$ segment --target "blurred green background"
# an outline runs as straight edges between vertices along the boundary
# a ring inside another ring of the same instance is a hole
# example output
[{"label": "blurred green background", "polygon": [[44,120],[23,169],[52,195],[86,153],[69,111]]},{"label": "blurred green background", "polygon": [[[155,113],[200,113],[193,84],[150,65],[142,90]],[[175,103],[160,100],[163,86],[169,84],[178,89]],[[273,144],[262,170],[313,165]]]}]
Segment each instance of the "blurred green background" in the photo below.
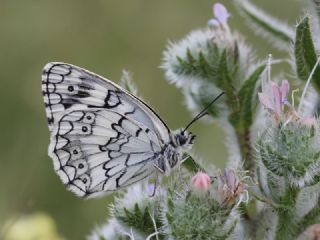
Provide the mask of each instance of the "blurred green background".
[{"label": "blurred green background", "polygon": [[[191,118],[191,114],[186,111],[181,93],[164,79],[163,71],[159,68],[164,48],[169,40],[179,40],[193,29],[206,26],[207,20],[212,17],[211,7],[214,1],[204,0],[164,0],[160,1],[140,0],[103,0],[81,1],[77,0],[35,1],[0,0],[0,81],[1,125],[0,196],[0,230],[10,219],[14,221],[25,214],[43,212],[52,217],[56,223],[59,233],[67,239],[83,239],[96,225],[105,221],[108,215],[108,203],[112,200],[112,196],[89,200],[79,199],[66,190],[53,170],[52,161],[47,155],[49,136],[41,92],[41,70],[48,61],[62,61],[81,66],[117,82],[120,78],[122,69],[127,69],[134,73],[134,79],[139,89],[139,93],[162,117],[172,129],[184,126]],[[201,122],[193,126],[192,131],[198,136],[194,149],[202,158],[223,168],[227,155],[224,145],[225,139],[220,128]],[[254,36],[230,2],[221,0],[231,11],[230,25],[242,32],[255,48],[259,57],[265,58],[268,53],[272,52],[276,58],[281,56],[281,52],[276,51],[258,37]],[[253,2],[293,25],[301,12],[301,2],[290,0],[257,0]],[[0,231],[0,240],[4,233]]]}]

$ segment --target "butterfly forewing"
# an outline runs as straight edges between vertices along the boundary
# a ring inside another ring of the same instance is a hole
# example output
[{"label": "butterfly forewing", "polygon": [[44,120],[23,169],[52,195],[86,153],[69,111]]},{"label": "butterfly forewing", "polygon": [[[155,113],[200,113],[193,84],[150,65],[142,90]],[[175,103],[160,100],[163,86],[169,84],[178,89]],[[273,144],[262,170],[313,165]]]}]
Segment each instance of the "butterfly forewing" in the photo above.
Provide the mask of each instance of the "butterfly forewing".
[{"label": "butterfly forewing", "polygon": [[51,137],[49,148],[49,155],[53,158],[55,170],[69,190],[75,192],[78,196],[89,197],[99,195],[104,192],[116,190],[145,178],[155,171],[155,164],[159,159],[159,153],[162,149],[163,144],[169,141],[171,132],[159,117],[144,103],[108,80],[73,65],[62,63],[48,63],[44,69],[42,79],[42,87]]},{"label": "butterfly forewing", "polygon": [[42,87],[49,127],[50,130],[61,116],[69,109],[101,108],[113,110],[144,124],[156,133],[163,141],[168,141],[170,131],[165,124],[149,106],[139,99],[112,82],[104,78],[79,67],[70,64],[62,63],[48,63],[44,68],[42,76]]}]

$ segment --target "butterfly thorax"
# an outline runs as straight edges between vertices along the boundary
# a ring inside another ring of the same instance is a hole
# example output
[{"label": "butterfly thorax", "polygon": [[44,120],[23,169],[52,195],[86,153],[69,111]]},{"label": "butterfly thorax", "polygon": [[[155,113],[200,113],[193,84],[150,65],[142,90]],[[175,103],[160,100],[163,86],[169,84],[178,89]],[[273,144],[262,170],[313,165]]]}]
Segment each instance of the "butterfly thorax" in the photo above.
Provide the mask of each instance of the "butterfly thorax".
[{"label": "butterfly thorax", "polygon": [[165,144],[162,151],[159,156],[157,167],[158,168],[162,171],[164,172],[168,172],[178,164],[178,162],[182,160],[183,156],[183,154],[191,149],[195,135],[192,134],[182,130],[178,130],[173,134],[171,139],[169,143]]}]

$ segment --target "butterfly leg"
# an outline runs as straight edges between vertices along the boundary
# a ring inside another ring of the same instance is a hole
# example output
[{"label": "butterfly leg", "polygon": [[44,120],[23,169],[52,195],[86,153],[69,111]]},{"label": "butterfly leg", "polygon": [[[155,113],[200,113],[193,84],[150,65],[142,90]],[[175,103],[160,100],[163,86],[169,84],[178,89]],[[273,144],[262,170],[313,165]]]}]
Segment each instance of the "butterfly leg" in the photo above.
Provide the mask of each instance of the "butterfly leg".
[{"label": "butterfly leg", "polygon": [[150,197],[154,197],[156,193],[157,188],[159,184],[159,177],[158,173],[161,172],[159,173],[164,173],[164,171],[155,164],[154,165],[154,166],[157,170],[155,174],[155,180],[153,193],[150,195],[148,196]]}]

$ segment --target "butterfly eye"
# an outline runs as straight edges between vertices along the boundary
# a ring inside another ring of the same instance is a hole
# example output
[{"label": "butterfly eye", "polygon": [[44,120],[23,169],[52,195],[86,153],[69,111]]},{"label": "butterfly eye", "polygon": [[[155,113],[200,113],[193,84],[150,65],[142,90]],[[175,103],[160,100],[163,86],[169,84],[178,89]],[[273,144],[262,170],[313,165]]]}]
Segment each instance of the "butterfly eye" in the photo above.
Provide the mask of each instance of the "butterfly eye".
[{"label": "butterfly eye", "polygon": [[186,135],[179,135],[178,140],[180,146],[185,144],[187,140],[188,139],[184,136]]}]

